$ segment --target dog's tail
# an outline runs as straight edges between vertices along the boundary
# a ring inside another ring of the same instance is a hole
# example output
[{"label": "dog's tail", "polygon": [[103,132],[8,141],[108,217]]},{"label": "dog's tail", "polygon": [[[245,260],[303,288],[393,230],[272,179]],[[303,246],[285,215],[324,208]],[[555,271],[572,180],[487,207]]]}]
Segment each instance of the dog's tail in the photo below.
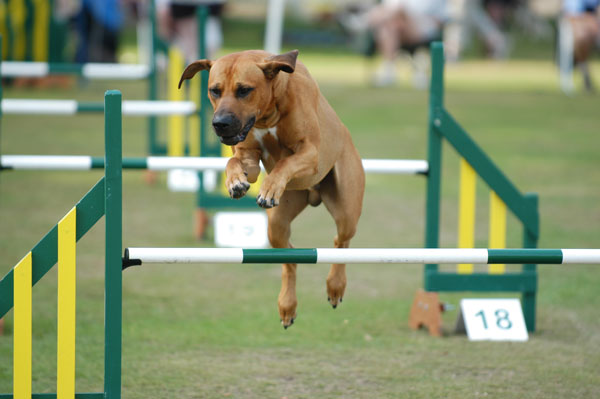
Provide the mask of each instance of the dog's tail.
[{"label": "dog's tail", "polygon": [[322,201],[321,196],[319,190],[319,184],[308,189],[308,202],[311,206],[315,207],[321,204]]}]

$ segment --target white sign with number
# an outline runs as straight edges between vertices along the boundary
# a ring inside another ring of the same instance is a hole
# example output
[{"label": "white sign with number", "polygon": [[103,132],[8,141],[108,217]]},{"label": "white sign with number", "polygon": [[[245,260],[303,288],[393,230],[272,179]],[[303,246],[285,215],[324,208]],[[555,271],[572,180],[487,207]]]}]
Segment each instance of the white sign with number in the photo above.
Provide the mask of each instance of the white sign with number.
[{"label": "white sign with number", "polygon": [[528,341],[528,335],[524,319],[520,302],[517,298],[511,299],[462,299],[460,304],[461,310],[469,340],[476,341],[486,340],[495,341]]},{"label": "white sign with number", "polygon": [[167,179],[167,185],[169,190],[173,192],[193,192],[198,191],[200,182],[199,184],[198,172],[192,170],[178,169],[173,169],[168,172]]},{"label": "white sign with number", "polygon": [[214,222],[215,234],[215,244],[219,247],[265,248],[268,244],[267,231],[267,218],[265,212],[219,212],[215,214]]}]

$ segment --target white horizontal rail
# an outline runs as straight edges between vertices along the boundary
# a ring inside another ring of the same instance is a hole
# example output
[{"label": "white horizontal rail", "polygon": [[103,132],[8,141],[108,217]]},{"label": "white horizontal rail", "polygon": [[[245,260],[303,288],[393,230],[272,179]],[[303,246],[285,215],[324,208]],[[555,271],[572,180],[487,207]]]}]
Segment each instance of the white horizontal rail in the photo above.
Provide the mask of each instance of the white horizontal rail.
[{"label": "white horizontal rail", "polygon": [[191,101],[147,101],[127,100],[123,101],[122,110],[124,115],[141,116],[147,116],[154,115],[158,116],[171,115],[189,115],[195,112],[197,108],[195,103]]},{"label": "white horizontal rail", "polygon": [[8,61],[3,61],[1,64],[1,77],[43,77],[48,75],[49,71],[49,64],[42,62],[30,62]]},{"label": "white horizontal rail", "polygon": [[149,170],[160,171],[165,171],[175,169],[180,169],[204,171],[210,170],[219,171],[224,171],[229,158],[219,157],[147,157],[147,167]]},{"label": "white horizontal rail", "polygon": [[[219,171],[225,170],[229,158],[219,157],[179,157],[152,156],[144,158],[123,158],[123,169],[133,168],[163,171],[177,169],[204,171],[210,170]],[[92,156],[57,156],[35,155],[1,155],[0,160],[0,167],[14,169],[86,170],[92,168]],[[363,164],[367,173],[401,174],[421,174],[427,172],[427,161],[421,160],[396,160],[374,159],[364,159]],[[101,159],[101,157],[94,158]]]},{"label": "white horizontal rail", "polygon": [[428,162],[425,160],[405,160],[383,159],[363,159],[362,161],[365,171],[370,173],[387,174],[426,174],[428,171]]},{"label": "white horizontal rail", "polygon": [[80,75],[89,79],[103,79],[130,80],[143,79],[149,76],[151,71],[149,65],[141,64],[94,63],[78,64],[56,64],[39,62],[3,61],[0,68],[2,77],[44,77],[52,73],[74,75]]},{"label": "white horizontal rail", "polygon": [[402,264],[427,263],[435,264],[442,263],[487,263],[488,255],[486,249],[437,249],[425,251],[419,248],[405,249],[357,249],[351,248],[345,249],[319,248],[317,251],[317,263],[398,263]]},{"label": "white horizontal rail", "polygon": [[311,248],[277,249],[209,248],[127,248],[125,252],[125,264],[152,263],[349,263],[443,264],[473,263],[478,264],[503,263],[512,264],[526,263],[537,264],[600,264],[600,249],[484,249],[433,248],[363,248],[351,249]]},{"label": "white horizontal rail", "polygon": [[0,158],[0,167],[3,168],[30,170],[88,170],[92,168],[92,157],[88,156],[46,156],[24,155],[2,155]]},{"label": "white horizontal rail", "polygon": [[83,76],[89,79],[112,79],[127,80],[142,79],[148,77],[150,73],[150,68],[148,65],[140,64],[115,64],[93,63],[89,63],[83,65],[82,72]]},{"label": "white horizontal rail", "polygon": [[[81,103],[75,100],[24,99],[3,99],[1,105],[3,114],[32,114],[71,115],[81,112],[103,112],[103,103]],[[122,104],[122,110],[124,115],[133,116],[155,116],[178,115],[191,115],[196,111],[197,107],[195,103],[191,101],[157,101],[135,100],[125,100]]]},{"label": "white horizontal rail", "polygon": [[78,102],[74,100],[47,100],[25,99],[3,99],[1,105],[3,114],[42,114],[65,115],[71,115],[77,113],[78,107]]}]

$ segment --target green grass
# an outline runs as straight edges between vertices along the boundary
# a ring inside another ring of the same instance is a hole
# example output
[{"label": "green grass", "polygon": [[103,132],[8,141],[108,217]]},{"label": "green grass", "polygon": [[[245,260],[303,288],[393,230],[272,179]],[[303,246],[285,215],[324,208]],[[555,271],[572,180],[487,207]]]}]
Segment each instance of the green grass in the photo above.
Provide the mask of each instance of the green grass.
[{"label": "green grass", "polygon": [[[327,266],[300,266],[298,278],[299,316],[292,329],[281,329],[276,306],[280,275],[279,266],[260,265],[149,265],[124,272],[123,333],[123,398],[399,398],[451,398],[506,397],[533,398],[598,397],[600,393],[600,322],[598,317],[600,274],[596,266],[540,266],[537,330],[527,343],[470,343],[465,336],[452,333],[456,310],[444,314],[445,338],[437,339],[406,326],[413,293],[422,285],[422,265],[353,265],[348,267],[348,287],[343,305],[334,310],[326,303],[325,282]],[[448,67],[447,107],[521,190],[540,193],[541,247],[599,247],[600,233],[599,97],[579,94],[569,99],[558,92],[552,65],[541,62],[508,62],[501,65],[475,61]],[[301,53],[301,58],[318,78],[322,90],[351,132],[363,158],[425,158],[426,150],[427,93],[408,88],[406,69],[399,71],[402,82],[397,88],[375,89],[366,86],[367,66],[356,56]],[[43,236],[101,176],[101,172],[3,172],[0,176],[0,275],[5,273]],[[192,238],[194,195],[167,192],[163,175],[155,186],[145,185],[142,172],[124,172],[124,245],[129,246],[211,246],[211,239],[198,243]],[[425,184],[423,178],[368,175],[364,209],[353,247],[416,247],[423,245]],[[78,244],[77,391],[101,391],[103,382],[103,226],[102,221]],[[103,154],[103,125],[101,116],[55,117],[5,116],[0,144],[4,154]],[[56,332],[56,270],[52,270],[34,289],[34,392],[55,392]],[[293,243],[299,247],[331,247],[335,228],[324,207],[307,209],[293,225]],[[452,247],[456,245],[456,226],[458,157],[445,145],[441,246]],[[121,88],[125,99],[144,98],[141,84],[114,82],[108,85],[96,82],[74,90],[5,90],[5,97],[101,99],[105,88]],[[7,333],[0,338],[0,392],[12,392],[12,311],[6,319]],[[144,155],[145,121],[129,117],[124,120],[124,155]],[[476,245],[487,246],[488,189],[478,183]],[[521,229],[512,215],[509,219],[508,246],[520,246]],[[475,294],[442,294],[442,300],[457,305],[460,298]],[[593,66],[598,81],[598,64]]]}]

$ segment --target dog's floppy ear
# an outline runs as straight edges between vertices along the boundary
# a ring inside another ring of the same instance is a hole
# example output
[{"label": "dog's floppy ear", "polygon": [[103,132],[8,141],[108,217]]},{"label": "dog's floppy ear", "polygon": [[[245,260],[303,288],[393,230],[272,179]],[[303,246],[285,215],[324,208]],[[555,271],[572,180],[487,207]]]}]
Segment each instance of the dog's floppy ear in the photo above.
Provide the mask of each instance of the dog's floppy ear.
[{"label": "dog's floppy ear", "polygon": [[209,70],[213,63],[211,60],[197,60],[187,66],[183,73],[179,82],[178,86],[179,90],[184,80],[193,78],[197,72],[204,70]]},{"label": "dog's floppy ear", "polygon": [[283,54],[272,56],[266,59],[265,62],[258,64],[258,67],[262,69],[265,75],[268,79],[272,79],[281,71],[288,73],[293,73],[295,69],[296,61],[298,54],[298,50],[293,50]]}]

